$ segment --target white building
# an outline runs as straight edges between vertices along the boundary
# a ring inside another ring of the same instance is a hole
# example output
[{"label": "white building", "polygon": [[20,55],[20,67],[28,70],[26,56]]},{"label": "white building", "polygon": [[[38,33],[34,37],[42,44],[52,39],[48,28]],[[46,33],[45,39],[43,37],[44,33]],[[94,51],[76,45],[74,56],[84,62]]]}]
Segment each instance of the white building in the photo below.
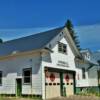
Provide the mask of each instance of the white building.
[{"label": "white building", "polygon": [[81,53],[83,57],[83,62],[82,60],[80,61],[78,60],[77,62],[78,66],[76,67],[83,69],[76,73],[80,73],[78,75],[79,79],[77,80],[75,81],[77,81],[76,92],[79,93],[83,91],[96,92],[100,92],[100,65],[98,63],[97,59],[95,59],[99,57],[94,57],[95,54],[88,49],[85,49],[81,51]]},{"label": "white building", "polygon": [[81,57],[79,56],[81,56],[69,33],[65,27],[61,27],[61,28],[54,29],[49,31],[21,38],[5,42],[1,44],[0,45],[0,94],[5,94],[24,95],[38,95],[42,96],[43,99],[65,95],[73,95],[75,91],[75,85],[76,87],[75,80],[75,76],[77,68],[76,69],[74,58],[75,60],[75,56]]},{"label": "white building", "polygon": [[29,36],[9,41],[0,44],[0,94],[9,94],[18,96],[21,95],[38,95],[42,97],[42,99],[50,98],[54,97],[63,96],[67,96],[75,94],[73,93],[78,93],[82,91],[84,89],[93,89],[96,91],[100,91],[100,86],[99,88],[100,82],[100,67],[97,61],[93,55],[93,53],[89,50],[82,50],[80,54],[75,44],[66,27],[60,27],[62,28],[58,28],[44,32]]}]

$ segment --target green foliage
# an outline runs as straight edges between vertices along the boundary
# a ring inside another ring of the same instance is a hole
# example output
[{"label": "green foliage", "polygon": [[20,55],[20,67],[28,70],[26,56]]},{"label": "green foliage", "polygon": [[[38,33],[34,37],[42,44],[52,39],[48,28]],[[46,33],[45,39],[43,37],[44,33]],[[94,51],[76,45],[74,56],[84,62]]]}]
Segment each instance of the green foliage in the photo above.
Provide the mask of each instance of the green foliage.
[{"label": "green foliage", "polygon": [[71,21],[70,20],[67,20],[66,24],[65,22],[65,25],[69,31],[71,36],[72,36],[73,39],[74,37],[75,33],[74,35],[73,25]]},{"label": "green foliage", "polygon": [[0,39],[0,43],[3,43],[3,41],[4,40]]},{"label": "green foliage", "polygon": [[71,36],[74,41],[74,42],[79,50],[80,50],[80,43],[78,39],[77,33],[75,33],[73,25],[71,21],[71,20],[68,19],[66,23],[65,24],[65,28],[66,26]]},{"label": "green foliage", "polygon": [[0,100],[42,100],[42,97],[40,96],[35,95],[31,95],[19,96],[21,97],[13,95],[9,94],[10,95],[6,94],[0,94]]},{"label": "green foliage", "polygon": [[79,93],[75,93],[78,95],[87,96],[95,96],[100,97],[100,93],[91,87],[92,88],[85,88],[81,91]]},{"label": "green foliage", "polygon": [[97,61],[100,66],[100,60]]}]

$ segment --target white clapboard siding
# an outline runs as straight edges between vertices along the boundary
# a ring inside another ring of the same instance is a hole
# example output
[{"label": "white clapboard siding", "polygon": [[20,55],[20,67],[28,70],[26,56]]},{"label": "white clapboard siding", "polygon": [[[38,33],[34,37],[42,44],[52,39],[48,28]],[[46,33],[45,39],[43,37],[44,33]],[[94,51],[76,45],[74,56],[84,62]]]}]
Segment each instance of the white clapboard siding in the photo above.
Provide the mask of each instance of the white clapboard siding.
[{"label": "white clapboard siding", "polygon": [[3,93],[7,94],[5,93],[10,94],[15,94],[16,82],[16,78],[20,78],[18,77],[22,78],[23,70],[25,68],[32,68],[32,85],[24,85],[22,82],[22,94],[41,94],[42,89],[41,84],[41,66],[40,68],[41,64],[41,57],[38,55],[39,56],[29,55],[28,56],[20,57],[15,57],[10,59],[2,60],[0,62],[0,71],[4,72],[3,73],[3,83],[0,87],[0,91],[1,95]]}]

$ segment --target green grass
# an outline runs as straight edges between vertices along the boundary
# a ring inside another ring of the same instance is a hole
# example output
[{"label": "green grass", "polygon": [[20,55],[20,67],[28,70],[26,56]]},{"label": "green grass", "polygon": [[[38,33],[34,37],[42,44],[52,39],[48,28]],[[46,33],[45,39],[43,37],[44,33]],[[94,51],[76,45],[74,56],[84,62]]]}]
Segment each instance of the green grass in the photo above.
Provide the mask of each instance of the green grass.
[{"label": "green grass", "polygon": [[[4,97],[0,98],[0,100],[35,100],[37,99],[33,99],[25,98],[13,98]],[[40,100],[38,98],[37,100]]]},{"label": "green grass", "polygon": [[42,100],[38,98],[36,98],[24,97],[25,98],[21,97],[0,97],[0,100]]},{"label": "green grass", "polygon": [[92,92],[79,92],[81,93],[77,93],[76,95],[87,96],[95,96],[100,97],[100,93]]}]

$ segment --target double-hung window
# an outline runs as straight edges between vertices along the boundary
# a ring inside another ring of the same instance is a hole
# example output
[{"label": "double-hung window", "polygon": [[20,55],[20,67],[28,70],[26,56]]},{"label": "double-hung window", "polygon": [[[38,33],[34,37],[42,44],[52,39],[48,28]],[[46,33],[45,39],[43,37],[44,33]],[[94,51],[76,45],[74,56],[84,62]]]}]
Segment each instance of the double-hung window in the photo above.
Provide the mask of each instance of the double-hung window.
[{"label": "double-hung window", "polygon": [[82,68],[82,78],[85,79],[86,77],[85,72],[85,68]]},{"label": "double-hung window", "polygon": [[58,51],[61,53],[67,54],[67,45],[63,43],[59,42],[58,43]]},{"label": "double-hung window", "polygon": [[32,78],[32,68],[25,68],[27,69],[23,69],[23,83],[26,84],[31,84]]}]

